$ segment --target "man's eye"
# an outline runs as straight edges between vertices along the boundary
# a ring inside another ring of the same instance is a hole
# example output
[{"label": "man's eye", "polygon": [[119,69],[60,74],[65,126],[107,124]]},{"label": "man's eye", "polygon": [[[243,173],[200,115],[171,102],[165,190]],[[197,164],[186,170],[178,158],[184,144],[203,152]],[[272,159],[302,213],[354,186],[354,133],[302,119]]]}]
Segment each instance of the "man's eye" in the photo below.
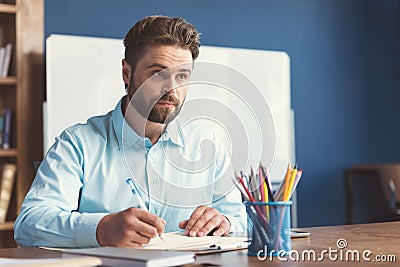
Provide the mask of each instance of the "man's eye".
[{"label": "man's eye", "polygon": [[155,71],[153,72],[152,73],[152,79],[159,81],[163,80],[167,78],[167,73],[166,75],[165,71]]},{"label": "man's eye", "polygon": [[161,75],[161,71],[154,71],[152,75],[155,77],[157,77]]},{"label": "man's eye", "polygon": [[184,81],[188,80],[189,76],[189,75],[185,73],[181,73],[177,75],[177,79],[180,81]]}]

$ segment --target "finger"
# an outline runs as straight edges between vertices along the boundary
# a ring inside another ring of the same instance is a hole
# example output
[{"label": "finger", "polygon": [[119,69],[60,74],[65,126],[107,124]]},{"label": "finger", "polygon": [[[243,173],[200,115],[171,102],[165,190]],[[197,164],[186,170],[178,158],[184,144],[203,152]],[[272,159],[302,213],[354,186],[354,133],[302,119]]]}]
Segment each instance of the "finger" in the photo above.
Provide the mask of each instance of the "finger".
[{"label": "finger", "polygon": [[127,242],[126,247],[131,248],[138,248],[142,247],[142,244],[131,241],[132,242]]},{"label": "finger", "polygon": [[213,217],[209,218],[205,224],[197,231],[197,236],[204,236],[206,235],[217,227],[223,222],[223,218],[220,217],[223,216],[219,214],[215,214]]},{"label": "finger", "polygon": [[128,235],[134,232],[136,232],[139,234],[148,238],[153,238],[157,236],[158,232],[157,228],[143,220],[142,219],[142,215],[138,215],[140,216],[132,216],[129,221],[125,230],[125,235]]},{"label": "finger", "polygon": [[[134,248],[140,248],[144,245],[143,244],[138,242],[133,241],[130,241],[126,242],[126,243],[125,247]],[[147,244],[146,242],[145,244]]]},{"label": "finger", "polygon": [[[164,232],[166,221],[157,216],[153,214],[146,211],[140,212],[142,213],[137,214],[137,218],[142,222],[152,227],[153,228],[155,228],[155,232],[152,231],[154,230],[149,230],[151,231],[147,233],[152,235],[150,237],[155,237],[157,234],[161,234]],[[155,235],[153,236],[152,234],[153,234]]]},{"label": "finger", "polygon": [[139,247],[143,245],[141,244],[147,244],[150,242],[150,238],[142,235],[138,233],[133,230],[125,230],[124,232],[123,230],[123,235],[119,238],[118,242],[116,242],[111,246],[120,247]]},{"label": "finger", "polygon": [[136,231],[131,231],[131,233],[129,235],[129,239],[128,243],[132,245],[138,244],[140,247],[143,244],[148,244],[150,241],[150,237],[145,236],[140,233]]},{"label": "finger", "polygon": [[[140,220],[141,219],[136,218],[136,219],[129,227],[127,231],[127,233],[133,235],[133,233],[135,233],[139,234],[144,237],[149,238],[153,238],[157,236],[158,235],[157,228],[147,223]],[[131,239],[131,241],[136,241],[136,239]]]},{"label": "finger", "polygon": [[189,235],[190,232],[193,227],[197,221],[204,213],[208,207],[204,206],[199,206],[194,210],[189,219],[185,228],[185,235]]},{"label": "finger", "polygon": [[217,228],[217,229],[213,234],[213,236],[221,236],[229,232],[230,230],[230,224],[229,222],[224,220]]},{"label": "finger", "polygon": [[179,225],[178,224],[179,228],[184,229],[186,228],[188,221],[189,220],[184,220],[178,223],[180,224]]},{"label": "finger", "polygon": [[203,215],[199,217],[193,226],[189,231],[189,236],[193,236],[191,237],[198,236],[203,236],[205,235],[204,232],[200,231],[213,217],[217,215],[217,213],[215,209],[207,209],[207,211],[203,213]]}]

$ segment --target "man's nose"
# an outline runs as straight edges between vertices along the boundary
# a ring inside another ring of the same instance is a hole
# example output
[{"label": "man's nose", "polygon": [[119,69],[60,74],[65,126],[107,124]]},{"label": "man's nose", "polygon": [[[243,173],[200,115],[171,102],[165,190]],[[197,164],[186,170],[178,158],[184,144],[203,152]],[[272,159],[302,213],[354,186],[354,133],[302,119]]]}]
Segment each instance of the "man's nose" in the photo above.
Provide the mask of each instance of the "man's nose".
[{"label": "man's nose", "polygon": [[176,90],[178,86],[178,83],[177,83],[172,75],[170,75],[163,80],[162,91],[164,93],[166,93],[173,90]]}]

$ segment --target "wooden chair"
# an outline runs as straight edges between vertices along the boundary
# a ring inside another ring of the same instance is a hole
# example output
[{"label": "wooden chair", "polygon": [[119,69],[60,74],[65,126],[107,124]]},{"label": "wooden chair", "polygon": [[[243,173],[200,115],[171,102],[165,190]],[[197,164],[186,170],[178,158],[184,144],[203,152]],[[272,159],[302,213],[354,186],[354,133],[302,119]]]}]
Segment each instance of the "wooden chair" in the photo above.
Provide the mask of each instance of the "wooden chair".
[{"label": "wooden chair", "polygon": [[383,191],[387,201],[389,204],[390,210],[397,215],[400,215],[400,164],[388,164],[383,166],[379,170],[379,176],[382,186]]},{"label": "wooden chair", "polygon": [[[361,186],[361,183],[366,183],[373,180],[376,181],[378,188],[382,190],[381,194],[384,199],[378,200],[388,204],[389,210],[393,213],[392,217],[400,215],[400,163],[389,163],[385,164],[375,164],[355,165],[346,170],[346,184],[347,206],[347,223],[350,224],[354,223],[354,192],[357,186]],[[359,179],[361,176],[363,179]]]}]

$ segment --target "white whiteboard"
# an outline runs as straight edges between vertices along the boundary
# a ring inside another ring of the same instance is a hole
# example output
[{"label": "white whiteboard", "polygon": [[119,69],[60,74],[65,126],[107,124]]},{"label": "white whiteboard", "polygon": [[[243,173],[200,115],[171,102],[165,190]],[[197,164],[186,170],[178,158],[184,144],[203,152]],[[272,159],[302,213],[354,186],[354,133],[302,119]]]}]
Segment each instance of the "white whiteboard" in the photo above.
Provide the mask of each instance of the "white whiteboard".
[{"label": "white whiteboard", "polygon": [[[195,67],[194,74],[201,69],[201,76],[215,74],[221,66],[225,75],[216,75],[227,81],[226,87],[238,88],[242,91],[233,98],[229,91],[219,90],[223,87],[202,84],[191,87],[182,112],[182,116],[194,111],[189,108],[193,100],[206,97],[217,101],[231,107],[242,116],[241,120],[249,124],[242,127],[248,130],[247,147],[248,161],[247,165],[257,166],[260,161],[267,165],[272,162],[270,173],[273,181],[281,181],[289,162],[294,162],[294,137],[293,120],[290,101],[290,63],[288,55],[284,52],[202,46],[197,62],[214,62],[218,64],[205,63]],[[48,149],[64,128],[79,122],[85,122],[90,116],[104,114],[113,109],[120,98],[125,94],[121,71],[121,62],[124,52],[122,40],[116,39],[72,36],[62,35],[52,35],[46,39],[47,89],[47,101],[44,105],[44,152]],[[248,104],[266,102],[270,108],[275,128],[272,134],[268,129],[268,134],[260,137],[260,129],[254,129],[254,126],[246,116],[251,116],[251,112],[255,111],[262,120],[268,116],[260,115],[265,106],[256,104],[252,107],[240,106],[245,99]],[[227,113],[223,120],[227,124],[237,124],[238,120]],[[261,95],[256,95],[253,89],[249,94],[249,80],[260,91]],[[276,151],[271,160],[271,151]],[[261,140],[264,146],[259,146]],[[207,64],[212,64],[209,69]],[[253,95],[252,99],[247,97]],[[235,135],[235,131],[230,132]]]}]

